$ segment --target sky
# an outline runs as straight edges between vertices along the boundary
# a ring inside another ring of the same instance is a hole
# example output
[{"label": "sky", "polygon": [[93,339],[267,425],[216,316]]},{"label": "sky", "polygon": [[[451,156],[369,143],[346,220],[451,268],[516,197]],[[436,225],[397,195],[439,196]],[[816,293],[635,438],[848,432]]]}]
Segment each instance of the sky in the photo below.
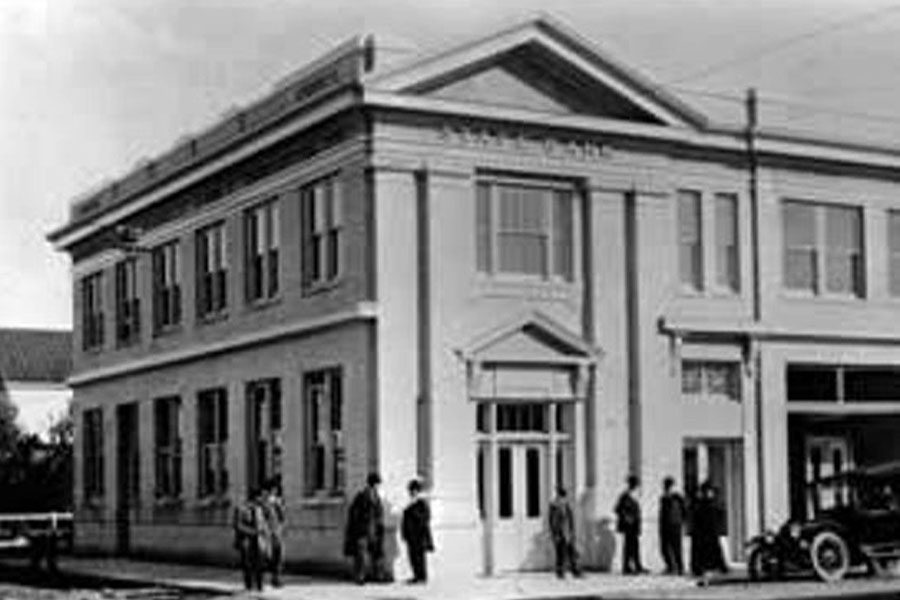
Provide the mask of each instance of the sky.
[{"label": "sky", "polygon": [[203,129],[232,107],[257,99],[287,74],[354,35],[371,32],[402,39],[426,52],[459,43],[545,11],[573,28],[607,52],[718,120],[741,120],[741,97],[751,85],[760,90],[762,124],[900,145],[900,1],[876,0],[553,0],[286,0],[0,0],[0,326],[71,328],[71,287],[68,257],[54,251],[44,236],[66,221],[70,199],[126,172],[141,159],[162,153],[180,137]]}]

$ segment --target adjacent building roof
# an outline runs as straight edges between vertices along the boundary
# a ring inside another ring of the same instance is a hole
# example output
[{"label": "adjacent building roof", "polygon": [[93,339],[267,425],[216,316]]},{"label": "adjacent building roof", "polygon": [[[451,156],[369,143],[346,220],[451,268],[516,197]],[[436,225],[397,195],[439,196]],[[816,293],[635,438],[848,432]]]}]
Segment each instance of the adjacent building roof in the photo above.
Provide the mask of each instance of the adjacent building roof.
[{"label": "adjacent building roof", "polygon": [[0,328],[0,380],[13,381],[63,383],[68,377],[71,370],[71,353],[72,335],[70,331],[9,328]]}]

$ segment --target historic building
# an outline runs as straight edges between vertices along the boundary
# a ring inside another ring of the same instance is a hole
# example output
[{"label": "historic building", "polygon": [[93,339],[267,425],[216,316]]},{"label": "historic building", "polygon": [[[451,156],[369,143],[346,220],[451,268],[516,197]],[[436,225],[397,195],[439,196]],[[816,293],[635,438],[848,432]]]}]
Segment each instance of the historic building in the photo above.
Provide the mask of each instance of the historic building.
[{"label": "historic building", "polygon": [[576,499],[587,562],[609,567],[612,506],[628,472],[643,478],[645,562],[657,565],[655,514],[660,479],[671,473],[689,490],[708,477],[722,490],[734,558],[746,536],[832,498],[807,496],[803,481],[831,470],[900,457],[896,431],[900,421],[900,153],[881,148],[715,124],[564,26],[542,17],[424,58],[368,36],[352,40],[288,78],[267,95],[72,205],[68,221],[48,237],[72,257],[75,324],[73,390],[78,434],[76,454],[77,545],[84,549],[223,560],[231,559],[230,509],[256,482],[280,473],[289,509],[288,562],[320,568],[342,566],[341,541],[347,501],[371,469],[380,469],[394,514],[403,505],[406,479],[418,473],[426,479],[432,499],[439,575],[547,567],[546,505],[557,482]]}]

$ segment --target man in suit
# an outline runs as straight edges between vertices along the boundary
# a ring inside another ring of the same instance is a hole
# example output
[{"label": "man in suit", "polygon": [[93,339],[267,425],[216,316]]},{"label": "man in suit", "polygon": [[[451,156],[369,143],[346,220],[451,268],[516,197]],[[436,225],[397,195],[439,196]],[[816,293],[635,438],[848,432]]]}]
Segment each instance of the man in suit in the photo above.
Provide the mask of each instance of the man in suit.
[{"label": "man in suit", "polygon": [[614,510],[617,516],[617,530],[623,534],[623,549],[622,572],[626,574],[640,574],[648,572],[642,567],[640,559],[639,538],[641,530],[641,510],[639,500],[639,480],[634,474],[627,477],[627,487],[619,497]]},{"label": "man in suit", "polygon": [[378,490],[381,480],[379,473],[372,472],[367,477],[366,487],[357,493],[350,506],[345,535],[344,554],[352,558],[354,579],[359,584],[363,584],[368,580],[383,581],[387,579],[383,563],[384,551],[384,509]]},{"label": "man in suit", "polygon": [[413,478],[407,486],[410,497],[410,502],[403,512],[401,524],[401,535],[407,546],[407,550],[413,577],[408,583],[418,584],[427,582],[427,566],[426,553],[435,550],[430,525],[430,510],[426,499],[421,495],[422,487],[419,480]]},{"label": "man in suit", "polygon": [[548,513],[550,533],[554,546],[556,557],[556,575],[563,579],[567,565],[575,577],[580,577],[581,573],[578,563],[575,542],[576,538],[573,512],[568,500],[566,489],[562,486],[558,486],[555,498],[551,501]]},{"label": "man in suit", "polygon": [[666,574],[682,575],[684,571],[682,552],[682,545],[683,525],[686,519],[686,506],[684,498],[674,487],[675,481],[670,475],[663,479],[663,492],[660,498],[659,507],[659,528],[660,550],[666,566]]}]

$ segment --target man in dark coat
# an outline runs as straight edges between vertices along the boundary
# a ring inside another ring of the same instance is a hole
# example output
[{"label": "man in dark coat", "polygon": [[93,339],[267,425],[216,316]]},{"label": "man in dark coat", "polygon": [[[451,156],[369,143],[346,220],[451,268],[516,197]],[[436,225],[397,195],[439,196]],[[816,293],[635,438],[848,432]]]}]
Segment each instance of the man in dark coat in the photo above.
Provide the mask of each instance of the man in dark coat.
[{"label": "man in dark coat", "polygon": [[235,508],[233,517],[234,545],[238,552],[246,590],[262,590],[263,571],[268,551],[269,534],[262,506],[262,494],[260,489],[253,489],[250,493],[250,497],[244,502]]},{"label": "man in dark coat", "polygon": [[617,516],[617,530],[623,534],[624,541],[623,546],[622,568],[623,574],[638,574],[647,572],[643,567],[640,560],[639,539],[641,528],[641,510],[638,498],[639,479],[631,474],[627,479],[627,488],[619,497],[614,510]]},{"label": "man in dark coat", "polygon": [[367,486],[356,494],[351,504],[347,521],[344,545],[344,554],[353,558],[353,572],[355,581],[360,584],[364,584],[368,578],[375,581],[385,581],[386,577],[383,563],[384,553],[384,510],[378,489],[381,482],[379,474],[374,472],[367,475]]},{"label": "man in dark coat", "polygon": [[573,512],[567,498],[567,492],[563,486],[559,486],[555,498],[551,501],[548,512],[550,533],[554,546],[556,557],[556,575],[563,579],[567,565],[575,577],[580,577],[581,573],[578,564],[575,543],[576,536]]},{"label": "man in dark coat", "polygon": [[413,576],[408,583],[427,583],[427,568],[426,553],[435,550],[430,525],[430,511],[427,501],[421,495],[422,484],[414,478],[408,485],[408,490],[411,500],[403,512],[401,524],[401,535],[407,546],[409,560]]},{"label": "man in dark coat", "polygon": [[691,570],[694,575],[700,578],[699,582],[702,586],[708,584],[712,572],[726,573],[728,568],[725,562],[719,538],[724,528],[724,512],[717,499],[715,487],[707,480],[701,485],[698,497],[693,503],[691,514]]},{"label": "man in dark coat", "polygon": [[659,507],[659,527],[660,549],[666,568],[665,573],[682,575],[684,571],[682,553],[682,534],[686,511],[685,501],[682,495],[674,489],[675,480],[671,477],[665,477],[663,481],[663,492],[660,498]]}]

